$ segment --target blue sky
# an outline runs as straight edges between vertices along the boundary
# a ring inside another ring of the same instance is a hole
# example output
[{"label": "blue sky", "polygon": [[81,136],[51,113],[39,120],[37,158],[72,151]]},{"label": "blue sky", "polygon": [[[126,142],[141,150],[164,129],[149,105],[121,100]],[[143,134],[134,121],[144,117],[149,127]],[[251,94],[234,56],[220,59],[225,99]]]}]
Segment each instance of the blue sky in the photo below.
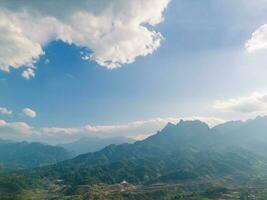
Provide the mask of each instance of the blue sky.
[{"label": "blue sky", "polygon": [[[39,42],[45,55],[39,54],[33,67],[23,64],[16,67],[9,66],[9,72],[4,70],[0,71],[0,107],[12,111],[12,114],[2,113],[0,117],[6,124],[0,133],[4,138],[23,139],[35,138],[34,134],[42,134],[40,130],[44,128],[55,128],[49,134],[63,132],[62,137],[66,137],[66,127],[76,137],[80,137],[80,127],[90,124],[90,127],[99,127],[99,136],[114,135],[123,135],[133,137],[149,135],[169,121],[173,122],[183,117],[191,118],[195,116],[212,124],[234,119],[245,119],[266,113],[266,93],[267,89],[266,68],[267,63],[265,46],[258,44],[259,38],[253,38],[253,33],[267,22],[267,3],[263,1],[256,2],[241,0],[234,1],[210,0],[201,1],[189,0],[174,0],[166,4],[166,8],[159,3],[159,13],[150,15],[163,15],[165,19],[155,24],[144,25],[149,31],[153,31],[162,35],[161,45],[154,48],[151,54],[143,56],[135,55],[133,60],[128,63],[120,60],[120,67],[103,66],[99,60],[95,59],[87,60],[81,59],[81,52],[87,51],[89,56],[91,52],[103,50],[103,46],[99,47],[94,42],[79,41],[67,42],[62,39],[50,39],[45,42]],[[13,123],[25,123],[33,133],[29,135],[21,134],[11,128]],[[10,8],[7,3],[3,3],[2,9],[10,9],[6,16],[19,13],[18,8]],[[20,75],[28,69],[33,69],[35,75],[24,78]],[[250,52],[245,46],[251,38],[251,45],[257,50]],[[36,116],[30,117],[22,110],[26,108],[32,110]],[[34,9],[38,11],[38,7],[26,5],[26,9]],[[265,45],[267,38],[261,37],[260,43]],[[132,126],[137,122],[143,123],[137,128]],[[101,31],[103,26],[97,23],[97,27]],[[267,30],[262,30],[260,34],[267,34]],[[127,37],[119,34],[115,37]],[[34,31],[30,34],[40,34]],[[154,126],[157,122],[161,126]],[[29,36],[25,33],[27,37],[35,41]],[[94,46],[91,50],[90,43]],[[122,27],[126,29],[132,27]],[[109,127],[108,132],[105,128]]]}]

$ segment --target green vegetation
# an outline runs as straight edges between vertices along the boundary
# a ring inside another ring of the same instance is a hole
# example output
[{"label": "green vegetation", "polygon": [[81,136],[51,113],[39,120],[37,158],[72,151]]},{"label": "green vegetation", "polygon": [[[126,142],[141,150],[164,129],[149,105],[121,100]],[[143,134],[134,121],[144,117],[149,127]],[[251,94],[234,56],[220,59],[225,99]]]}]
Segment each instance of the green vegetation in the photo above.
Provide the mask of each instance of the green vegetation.
[{"label": "green vegetation", "polygon": [[74,199],[96,199],[121,200],[128,199],[132,200],[163,199],[169,200],[180,199],[229,199],[252,199],[256,197],[260,199],[265,199],[266,195],[265,187],[267,182],[267,162],[264,157],[251,152],[244,148],[229,143],[228,136],[221,134],[215,129],[211,129],[205,124],[199,121],[187,122],[182,121],[177,125],[169,124],[161,131],[147,139],[133,144],[111,145],[98,152],[81,155],[73,159],[64,161],[53,165],[11,173],[0,176],[0,199],[16,199],[18,194],[31,199],[49,199],[53,200]]},{"label": "green vegetation", "polygon": [[67,159],[71,157],[68,152],[64,149],[62,147],[58,147],[49,145],[45,145],[40,143],[34,143],[22,142],[18,143],[14,142],[0,140],[0,172],[14,171],[14,170],[31,168],[54,164]]}]

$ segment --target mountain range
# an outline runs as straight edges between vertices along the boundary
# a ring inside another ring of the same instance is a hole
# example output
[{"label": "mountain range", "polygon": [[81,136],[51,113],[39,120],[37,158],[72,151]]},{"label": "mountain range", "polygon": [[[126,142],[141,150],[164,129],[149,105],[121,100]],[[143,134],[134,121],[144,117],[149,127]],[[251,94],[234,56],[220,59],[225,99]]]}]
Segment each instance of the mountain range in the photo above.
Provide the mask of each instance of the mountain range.
[{"label": "mountain range", "polygon": [[0,164],[1,162],[0,169],[2,171],[11,171],[20,169],[24,169],[44,166],[54,164],[61,161],[71,158],[70,154],[63,148],[39,143],[35,142],[36,143],[22,142],[17,142],[5,140],[0,140]]},{"label": "mountain range", "polygon": [[214,129],[224,134],[224,139],[230,144],[241,147],[261,156],[267,157],[267,117],[258,117],[255,119],[251,119],[244,122],[242,121],[233,121],[218,125],[213,128]]},{"label": "mountain range", "polygon": [[[0,188],[8,188],[4,183],[6,179],[16,181],[18,188],[23,191],[35,188],[50,188],[46,185],[55,185],[62,190],[57,190],[59,196],[80,195],[81,199],[86,194],[91,191],[91,186],[102,184],[111,185],[118,184],[122,182],[131,184],[138,188],[142,186],[162,183],[167,184],[177,184],[184,185],[188,183],[192,184],[185,191],[197,191],[206,185],[223,185],[227,187],[238,187],[251,184],[254,185],[265,183],[267,179],[267,162],[266,157],[267,135],[267,117],[260,117],[244,122],[238,121],[228,122],[211,128],[203,122],[199,121],[181,121],[177,124],[168,123],[163,129],[150,137],[142,141],[138,141],[132,144],[110,145],[101,150],[80,155],[74,158],[60,162],[56,164],[37,168],[14,174],[7,177],[4,174],[0,179]],[[22,181],[24,185],[18,185]],[[196,183],[201,185],[196,187]],[[86,185],[89,189],[84,189]]]},{"label": "mountain range", "polygon": [[238,137],[233,135],[230,136],[218,131],[218,127],[210,129],[208,125],[200,121],[181,121],[176,125],[169,123],[160,132],[142,141],[138,141],[133,144],[111,145],[97,152],[84,154],[73,159],[62,162],[56,165],[38,170],[39,174],[45,173],[49,177],[52,170],[52,179],[55,178],[62,180],[71,185],[93,184],[104,183],[113,184],[126,180],[131,183],[140,184],[162,181],[177,181],[206,176],[228,176],[233,175],[239,178],[245,178],[252,172],[262,164],[259,156],[240,146],[237,140],[238,145],[227,142],[233,137]]}]

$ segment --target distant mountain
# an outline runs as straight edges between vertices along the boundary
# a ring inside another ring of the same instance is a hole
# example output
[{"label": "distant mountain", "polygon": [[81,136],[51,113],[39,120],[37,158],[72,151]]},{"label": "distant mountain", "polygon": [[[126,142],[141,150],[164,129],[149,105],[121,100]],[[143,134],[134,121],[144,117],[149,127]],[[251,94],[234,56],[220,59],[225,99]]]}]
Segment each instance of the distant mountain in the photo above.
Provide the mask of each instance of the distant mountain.
[{"label": "distant mountain", "polygon": [[265,117],[256,117],[258,118],[248,120],[244,122],[240,121],[233,121],[224,123],[214,127],[213,130],[217,130],[224,135],[224,138],[222,138],[230,144],[241,147],[259,155],[267,157],[267,116]]},{"label": "distant mountain", "polygon": [[41,176],[44,174],[52,179],[59,179],[71,185],[76,185],[102,183],[118,183],[124,180],[134,183],[144,183],[178,181],[188,180],[206,176],[227,177],[235,176],[235,181],[247,177],[263,164],[259,157],[243,149],[228,145],[223,139],[224,135],[219,133],[216,129],[210,129],[207,124],[199,121],[181,121],[176,125],[169,123],[163,130],[152,136],[142,141],[138,141],[133,144],[111,145],[97,152],[81,155],[73,159],[65,161],[53,166],[37,169],[36,173]]},{"label": "distant mountain", "polygon": [[233,132],[240,128],[244,123],[243,121],[230,121],[226,122],[222,124],[220,124],[214,127],[213,129],[223,133],[228,133]]},{"label": "distant mountain", "polygon": [[23,169],[39,167],[56,163],[70,158],[69,154],[64,148],[47,145],[39,143],[17,142],[10,141],[4,140],[0,140],[0,168],[3,171],[9,170]]},{"label": "distant mountain", "polygon": [[[132,144],[110,145],[99,151],[80,155],[72,159],[57,163],[58,164],[33,169],[0,177],[0,188],[5,191],[10,191],[10,188],[20,188],[11,190],[19,195],[19,191],[32,190],[34,188],[43,188],[44,192],[49,188],[55,188],[47,193],[51,194],[61,188],[61,196],[68,195],[90,195],[90,189],[85,189],[90,186],[99,185],[101,189],[104,183],[108,185],[124,183],[132,185],[154,186],[160,183],[172,185],[172,184],[185,185],[187,191],[187,187],[194,188],[193,191],[200,189],[195,185],[200,184],[200,188],[206,188],[212,185],[216,185],[238,187],[245,184],[255,186],[255,184],[264,184],[267,180],[267,160],[255,151],[250,151],[250,147],[247,147],[242,143],[251,141],[243,138],[260,138],[265,136],[266,118],[259,118],[245,122],[231,122],[212,128],[200,121],[180,121],[177,125],[169,123],[160,131],[156,134],[142,141],[138,141]],[[113,187],[109,188],[112,192]]]},{"label": "distant mountain", "polygon": [[252,139],[263,140],[267,142],[267,116],[263,116],[265,117],[258,117],[254,119],[250,119],[246,121],[242,122],[243,121],[235,121],[227,122],[216,126],[212,129],[220,131],[222,134],[226,134],[230,135],[234,137],[238,137],[246,139]]},{"label": "distant mountain", "polygon": [[64,148],[75,155],[98,151],[109,145],[113,144],[117,145],[125,143],[132,143],[136,141],[134,140],[129,138],[123,137],[113,137],[107,138],[89,137],[85,137],[71,143],[57,145]]}]

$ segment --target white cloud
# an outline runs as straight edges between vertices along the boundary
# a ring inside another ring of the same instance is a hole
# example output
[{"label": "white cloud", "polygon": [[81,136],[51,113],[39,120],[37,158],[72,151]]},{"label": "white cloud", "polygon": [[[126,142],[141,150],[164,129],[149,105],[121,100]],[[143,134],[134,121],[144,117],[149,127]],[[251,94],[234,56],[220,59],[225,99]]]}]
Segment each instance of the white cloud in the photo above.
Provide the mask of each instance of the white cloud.
[{"label": "white cloud", "polygon": [[32,77],[35,77],[35,73],[33,69],[31,68],[27,68],[24,72],[23,70],[22,77],[23,77],[28,80],[29,79]]},{"label": "white cloud", "polygon": [[251,52],[262,49],[266,49],[267,47],[267,24],[264,25],[260,27],[252,34],[251,39],[250,39],[246,42],[245,46],[248,52]]},{"label": "white cloud", "polygon": [[6,121],[0,119],[0,127],[3,127],[7,124]]},{"label": "white cloud", "polygon": [[9,128],[11,128],[18,131],[22,133],[29,133],[29,131],[33,128],[26,123],[24,122],[15,122],[13,123],[8,123],[7,126]]},{"label": "white cloud", "polygon": [[56,127],[52,127],[50,128],[42,128],[40,129],[43,133],[48,134],[65,134],[69,135],[76,134],[82,132],[82,129],[80,128],[62,128]]},{"label": "white cloud", "polygon": [[0,112],[1,114],[10,115],[12,114],[12,111],[4,107],[0,107]]},{"label": "white cloud", "polygon": [[[24,71],[24,77],[29,78],[34,76],[33,67],[36,61],[43,53],[43,47],[53,40],[60,40],[70,44],[74,44],[84,49],[82,58],[96,61],[100,65],[111,69],[119,67],[123,64],[134,62],[136,57],[151,54],[160,46],[162,38],[161,33],[152,30],[152,27],[163,21],[163,12],[166,8],[170,0],[130,0],[126,1],[106,0],[96,1],[92,0],[76,1],[65,3],[61,1],[33,1],[25,2],[17,1],[15,6],[11,4],[15,3],[7,0],[2,0],[0,4],[0,47],[6,51],[1,51],[0,56],[0,70],[8,71],[12,68],[26,67],[31,68]],[[89,48],[92,53],[88,53]]]},{"label": "white cloud", "polygon": [[25,108],[21,111],[27,116],[33,118],[35,118],[37,114],[36,111],[35,111],[30,108]]},{"label": "white cloud", "polygon": [[14,21],[14,19],[8,16],[9,14],[0,11],[0,46],[2,50],[0,52],[0,70],[4,71],[9,72],[10,68],[18,68],[22,66],[32,67],[36,61],[43,53],[42,49],[40,44],[35,42],[31,40],[23,34],[22,27],[17,26]]},{"label": "white cloud", "polygon": [[220,111],[227,112],[231,112],[247,114],[254,114],[259,115],[266,114],[267,112],[267,93],[254,93],[252,94],[247,96],[234,98],[226,100],[221,101],[221,100],[216,101],[214,105],[214,108]]},{"label": "white cloud", "polygon": [[23,135],[23,136],[27,135],[31,135],[34,131],[34,130],[31,126],[24,122],[6,122],[5,120],[1,120],[0,118],[0,130],[2,134],[0,134],[1,138],[3,136],[9,137],[10,135],[13,136]]}]

